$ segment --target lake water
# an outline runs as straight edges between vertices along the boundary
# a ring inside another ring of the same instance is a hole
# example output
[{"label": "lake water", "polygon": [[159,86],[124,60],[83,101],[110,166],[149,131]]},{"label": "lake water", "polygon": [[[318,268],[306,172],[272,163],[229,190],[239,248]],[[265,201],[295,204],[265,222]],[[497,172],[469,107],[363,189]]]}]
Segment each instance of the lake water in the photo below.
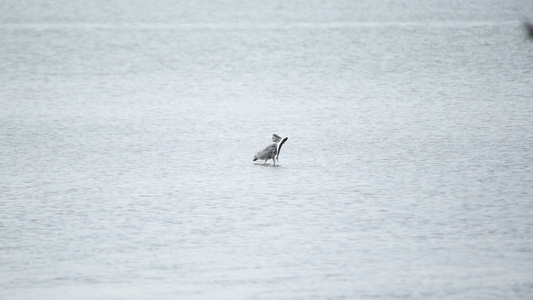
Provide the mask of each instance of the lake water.
[{"label": "lake water", "polygon": [[[0,12],[0,299],[532,299],[533,283],[533,41],[526,39],[521,22],[524,16],[533,17],[533,3],[529,1],[320,1],[89,1],[1,1]],[[251,161],[255,153],[270,144],[273,132],[288,137],[276,166]]]}]

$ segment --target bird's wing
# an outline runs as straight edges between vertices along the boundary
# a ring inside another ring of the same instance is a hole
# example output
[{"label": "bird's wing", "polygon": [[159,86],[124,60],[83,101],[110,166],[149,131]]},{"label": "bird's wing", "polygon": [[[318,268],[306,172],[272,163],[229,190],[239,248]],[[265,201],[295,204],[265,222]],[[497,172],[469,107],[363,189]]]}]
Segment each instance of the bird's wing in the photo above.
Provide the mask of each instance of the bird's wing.
[{"label": "bird's wing", "polygon": [[262,150],[257,153],[254,157],[254,161],[259,159],[262,160],[269,158],[272,156],[276,149],[276,144],[271,144]]}]

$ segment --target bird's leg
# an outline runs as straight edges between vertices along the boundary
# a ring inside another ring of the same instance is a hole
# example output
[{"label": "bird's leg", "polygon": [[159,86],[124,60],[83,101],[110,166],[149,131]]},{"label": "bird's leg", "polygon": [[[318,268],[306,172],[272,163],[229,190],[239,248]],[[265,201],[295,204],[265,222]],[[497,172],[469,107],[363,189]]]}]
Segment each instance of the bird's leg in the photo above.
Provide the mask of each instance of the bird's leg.
[{"label": "bird's leg", "polygon": [[265,165],[268,159],[266,159],[263,165]]}]

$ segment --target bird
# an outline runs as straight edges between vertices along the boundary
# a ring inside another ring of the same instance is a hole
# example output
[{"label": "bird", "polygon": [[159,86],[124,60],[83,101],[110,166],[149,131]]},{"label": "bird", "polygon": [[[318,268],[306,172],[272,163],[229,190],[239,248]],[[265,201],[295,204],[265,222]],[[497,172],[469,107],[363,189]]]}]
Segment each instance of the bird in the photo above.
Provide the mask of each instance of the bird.
[{"label": "bird", "polygon": [[274,143],[268,146],[262,150],[260,151],[254,156],[253,161],[260,160],[265,160],[264,165],[270,159],[272,159],[275,167],[276,163],[277,159],[278,160],[281,148],[283,145],[288,139],[288,137],[283,138],[277,135],[278,134],[273,134],[272,136],[272,140]]},{"label": "bird", "polygon": [[526,32],[530,39],[533,39],[533,24],[532,24],[527,20],[523,22],[524,30],[525,28]]}]

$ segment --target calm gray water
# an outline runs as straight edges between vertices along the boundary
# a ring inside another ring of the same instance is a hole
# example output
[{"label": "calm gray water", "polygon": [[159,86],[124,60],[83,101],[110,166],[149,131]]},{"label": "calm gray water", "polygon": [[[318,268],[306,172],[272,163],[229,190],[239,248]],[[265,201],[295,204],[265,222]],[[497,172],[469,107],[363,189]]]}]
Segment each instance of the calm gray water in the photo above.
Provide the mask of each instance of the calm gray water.
[{"label": "calm gray water", "polygon": [[[531,299],[533,290],[533,41],[527,39],[520,23],[524,16],[533,17],[532,1],[317,1],[68,1],[1,1],[0,5],[0,299]],[[251,162],[255,153],[269,144],[273,133],[289,137],[276,167]]]}]

